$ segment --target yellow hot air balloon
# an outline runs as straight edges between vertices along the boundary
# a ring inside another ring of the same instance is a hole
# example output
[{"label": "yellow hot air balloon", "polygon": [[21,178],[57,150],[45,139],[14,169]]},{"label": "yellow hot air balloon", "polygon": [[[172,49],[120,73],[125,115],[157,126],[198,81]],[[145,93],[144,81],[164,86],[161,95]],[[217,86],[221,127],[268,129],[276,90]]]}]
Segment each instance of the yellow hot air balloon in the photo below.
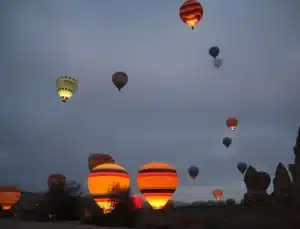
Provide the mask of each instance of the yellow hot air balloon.
[{"label": "yellow hot air balloon", "polygon": [[112,197],[111,192],[117,187],[122,190],[128,190],[130,186],[130,180],[129,176],[126,171],[125,168],[120,165],[111,163],[106,163],[97,166],[89,173],[88,178],[88,189],[90,193],[93,197],[98,206],[103,210],[105,214],[110,213],[115,207],[113,203],[115,201]]},{"label": "yellow hot air balloon", "polygon": [[78,88],[78,81],[74,78],[70,76],[60,76],[62,77],[58,77],[56,81],[56,86],[58,94],[60,97],[62,102],[67,102],[73,95],[76,92]]},{"label": "yellow hot air balloon", "polygon": [[172,196],[176,190],[178,185],[179,181],[178,175],[175,168],[167,163],[161,162],[152,162],[143,166],[139,171],[137,175],[137,185],[143,195],[148,202],[152,207],[154,209],[160,209],[164,207]]},{"label": "yellow hot air balloon", "polygon": [[13,186],[0,186],[0,205],[2,206],[3,210],[7,210],[6,211],[10,210],[13,205],[19,200],[21,196],[21,192],[17,187]]}]

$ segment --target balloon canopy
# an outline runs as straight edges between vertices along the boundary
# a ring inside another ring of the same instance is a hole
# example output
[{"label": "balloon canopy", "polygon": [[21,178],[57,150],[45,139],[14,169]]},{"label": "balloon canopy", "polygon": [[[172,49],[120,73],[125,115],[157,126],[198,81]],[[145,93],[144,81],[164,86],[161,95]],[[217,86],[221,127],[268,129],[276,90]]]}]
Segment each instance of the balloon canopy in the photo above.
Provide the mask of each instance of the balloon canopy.
[{"label": "balloon canopy", "polygon": [[192,179],[196,179],[197,175],[198,177],[199,172],[199,168],[196,166],[191,166],[190,168],[189,166],[188,172],[190,176]]},{"label": "balloon canopy", "polygon": [[219,47],[216,46],[212,46],[211,48],[210,46],[209,53],[215,60],[218,55],[219,55],[220,51]]},{"label": "balloon canopy", "polygon": [[160,209],[164,207],[172,196],[176,190],[178,185],[179,181],[178,175],[175,168],[167,163],[161,162],[152,162],[143,166],[139,171],[137,175],[137,185],[143,195],[148,202],[152,207],[154,209]]},{"label": "balloon canopy", "polygon": [[65,184],[66,182],[66,177],[62,174],[58,174],[59,173],[55,174],[50,174],[48,177],[47,184],[48,182],[48,187],[51,188],[52,186],[52,185],[56,184],[61,183]]},{"label": "balloon canopy", "polygon": [[237,118],[232,116],[233,117],[229,117],[226,121],[226,124],[228,128],[229,128],[233,131],[235,130],[238,124],[238,122]]},{"label": "balloon canopy", "polygon": [[245,162],[240,162],[237,164],[237,168],[240,172],[240,173],[244,174],[248,166]]},{"label": "balloon canopy", "polygon": [[216,200],[222,200],[223,196],[223,191],[220,189],[214,189],[212,192],[213,195]]},{"label": "balloon canopy", "polygon": [[91,154],[88,159],[88,163],[89,171],[92,171],[92,169],[101,164],[108,163],[115,163],[115,162],[111,155],[109,154],[97,153],[93,153],[95,154]]},{"label": "balloon canopy", "polygon": [[195,27],[203,17],[203,8],[201,4],[195,0],[186,0],[182,5],[179,10],[179,15],[182,21],[191,28],[194,29]]},{"label": "balloon canopy", "polygon": [[114,193],[117,191],[127,191],[130,186],[130,180],[129,176],[124,167],[120,165],[113,163],[107,163],[96,166],[89,174],[88,177],[88,188],[89,192],[92,196],[99,207],[102,209],[104,213],[109,213],[114,209],[115,205],[114,203],[118,201],[115,197]]},{"label": "balloon canopy", "polygon": [[128,75],[124,72],[115,72],[112,76],[112,81],[115,86],[119,91],[127,84],[128,80]]},{"label": "balloon canopy", "polygon": [[78,81],[74,78],[70,76],[60,76],[62,77],[58,77],[56,81],[56,87],[58,94],[60,97],[62,102],[67,102],[73,95],[77,90],[78,88]]},{"label": "balloon canopy", "polygon": [[233,140],[229,137],[224,137],[222,141],[222,142],[227,148],[231,145],[232,141]]},{"label": "balloon canopy", "polygon": [[20,198],[21,197],[21,193],[20,189],[15,186],[0,186],[0,204],[2,208],[2,209],[6,211],[11,209],[13,205],[17,203],[17,202]]}]

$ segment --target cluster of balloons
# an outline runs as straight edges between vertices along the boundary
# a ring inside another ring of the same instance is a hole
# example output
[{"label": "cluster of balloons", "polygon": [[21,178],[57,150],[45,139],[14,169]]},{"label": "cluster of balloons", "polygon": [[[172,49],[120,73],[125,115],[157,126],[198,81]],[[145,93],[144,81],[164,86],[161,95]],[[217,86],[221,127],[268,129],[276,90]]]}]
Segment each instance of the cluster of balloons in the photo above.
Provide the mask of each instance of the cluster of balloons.
[{"label": "cluster of balloons", "polygon": [[[69,76],[61,76],[56,79],[56,88],[59,96],[62,102],[66,102],[77,92],[79,83],[78,80],[73,77]],[[127,84],[128,80],[128,75],[124,72],[115,72],[112,76],[112,81],[115,86],[119,91]]]}]

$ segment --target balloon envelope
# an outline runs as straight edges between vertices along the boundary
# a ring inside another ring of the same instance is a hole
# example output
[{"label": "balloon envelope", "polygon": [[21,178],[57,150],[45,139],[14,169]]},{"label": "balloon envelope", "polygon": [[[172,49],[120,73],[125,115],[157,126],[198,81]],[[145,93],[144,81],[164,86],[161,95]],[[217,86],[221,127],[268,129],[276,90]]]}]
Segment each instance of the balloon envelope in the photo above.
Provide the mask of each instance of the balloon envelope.
[{"label": "balloon envelope", "polygon": [[131,198],[133,202],[134,206],[135,209],[139,209],[142,208],[143,200],[143,198],[139,195],[134,194],[130,196],[132,197]]},{"label": "balloon envelope", "polygon": [[192,177],[194,179],[198,176],[199,172],[199,170],[197,166],[191,166],[190,168],[189,166],[188,172],[191,178]]},{"label": "balloon envelope", "polygon": [[203,17],[203,8],[201,4],[195,0],[186,0],[182,5],[179,10],[179,15],[182,21],[186,24],[191,28],[194,29],[195,27]]},{"label": "balloon envelope", "polygon": [[140,191],[148,202],[152,207],[154,209],[160,209],[164,207],[177,189],[179,179],[175,168],[167,163],[161,162],[150,162],[142,167],[139,171],[137,175],[137,185]]},{"label": "balloon envelope", "polygon": [[128,80],[128,75],[124,72],[115,72],[112,76],[112,81],[115,86],[119,91],[127,84]]},{"label": "balloon envelope", "polygon": [[48,177],[47,184],[48,182],[48,187],[51,188],[53,184],[61,183],[65,184],[66,182],[66,177],[62,174],[50,174]]},{"label": "balloon envelope", "polygon": [[238,124],[238,122],[237,118],[232,116],[233,117],[229,117],[226,121],[226,124],[228,128],[229,128],[233,131],[235,130]]},{"label": "balloon envelope", "polygon": [[248,166],[247,164],[243,162],[239,162],[237,165],[237,169],[241,172],[240,173],[244,174]]},{"label": "balloon envelope", "polygon": [[216,200],[222,200],[223,196],[223,191],[220,189],[216,189],[212,191],[212,193]]},{"label": "balloon envelope", "polygon": [[21,195],[21,191],[15,186],[0,186],[0,204],[3,210],[10,210],[14,204],[16,204],[19,199],[20,199]]},{"label": "balloon envelope", "polygon": [[74,78],[70,76],[60,76],[62,77],[58,77],[56,81],[56,88],[58,93],[60,97],[62,102],[67,102],[73,95],[77,90],[78,88],[78,81]]},{"label": "balloon envelope", "polygon": [[211,48],[210,46],[209,53],[213,58],[215,58],[219,55],[220,51],[219,47],[215,46],[212,46]]},{"label": "balloon envelope", "polygon": [[88,159],[88,164],[89,170],[91,173],[92,169],[101,164],[108,163],[115,163],[115,162],[111,155],[107,154],[99,153],[93,153],[95,154],[91,154]]},{"label": "balloon envelope", "polygon": [[218,58],[217,58],[213,60],[214,62],[214,66],[218,68],[222,65],[222,60]]},{"label": "balloon envelope", "polygon": [[231,145],[232,141],[232,139],[228,137],[224,137],[222,141],[222,142],[227,148]]},{"label": "balloon envelope", "polygon": [[119,191],[125,191],[129,189],[130,184],[130,180],[129,176],[126,171],[125,168],[120,165],[113,163],[107,163],[96,166],[89,174],[88,177],[88,188],[89,192],[94,199],[98,206],[103,209],[104,213],[108,213],[112,211],[115,206],[114,202],[117,201],[114,197],[114,190]]}]

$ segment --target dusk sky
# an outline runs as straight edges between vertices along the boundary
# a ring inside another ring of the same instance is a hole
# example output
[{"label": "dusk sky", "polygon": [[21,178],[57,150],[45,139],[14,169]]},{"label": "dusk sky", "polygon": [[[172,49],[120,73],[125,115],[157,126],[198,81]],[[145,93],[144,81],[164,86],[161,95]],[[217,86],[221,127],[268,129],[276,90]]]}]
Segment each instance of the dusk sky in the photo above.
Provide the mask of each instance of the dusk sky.
[{"label": "dusk sky", "polygon": [[[0,96],[0,184],[15,184],[28,191],[46,191],[48,173],[62,173],[86,187],[86,180],[88,172],[87,157],[92,152],[111,152],[116,161],[127,169],[131,177],[133,191],[137,192],[135,177],[140,166],[150,161],[165,161],[175,166],[180,176],[180,184],[174,196],[174,200],[193,201],[212,199],[212,188],[223,188],[225,198],[241,199],[245,191],[243,178],[236,168],[238,161],[244,161],[273,176],[277,165],[281,161],[286,165],[293,162],[293,149],[300,120],[300,18],[299,14],[300,2],[296,0],[202,0],[205,16],[193,31],[179,19],[180,0],[1,0],[0,5],[0,69],[1,73]],[[55,79],[62,75],[71,75],[79,80],[79,91],[65,104],[61,103],[55,88]],[[238,116],[239,126],[234,134],[232,147],[226,149],[222,144],[222,138],[232,133],[225,127],[225,119],[230,116]],[[111,76],[115,71],[125,71],[129,77],[128,85],[120,92],[112,85]],[[217,70],[207,50],[213,45],[219,46],[223,65]],[[199,166],[200,172],[197,180],[191,181],[186,170],[191,165]]]}]

